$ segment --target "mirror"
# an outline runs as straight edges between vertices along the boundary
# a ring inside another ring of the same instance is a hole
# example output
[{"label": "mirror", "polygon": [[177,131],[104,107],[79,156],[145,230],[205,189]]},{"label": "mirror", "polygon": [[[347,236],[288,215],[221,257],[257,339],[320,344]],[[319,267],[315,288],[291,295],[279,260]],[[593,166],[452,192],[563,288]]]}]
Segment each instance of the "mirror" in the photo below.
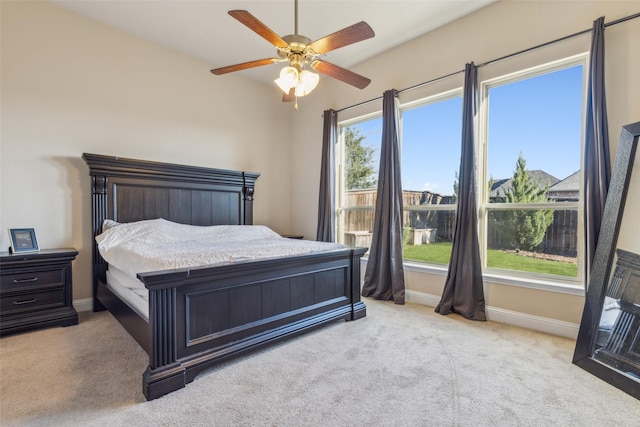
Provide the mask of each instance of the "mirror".
[{"label": "mirror", "polygon": [[640,400],[640,255],[617,248],[617,241],[640,132],[640,122],[623,126],[617,151],[606,201],[603,218],[594,260],[573,360],[575,364]]}]

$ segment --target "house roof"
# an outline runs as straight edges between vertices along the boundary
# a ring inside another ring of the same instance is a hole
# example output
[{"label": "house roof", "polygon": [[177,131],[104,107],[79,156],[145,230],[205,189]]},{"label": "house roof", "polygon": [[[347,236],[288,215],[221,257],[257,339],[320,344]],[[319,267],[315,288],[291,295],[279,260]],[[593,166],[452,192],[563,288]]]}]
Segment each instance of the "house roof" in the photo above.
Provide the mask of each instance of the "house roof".
[{"label": "house roof", "polygon": [[549,192],[578,192],[580,187],[580,169],[571,175],[560,181],[554,184],[549,188]]},{"label": "house roof", "polygon": [[[541,189],[547,186],[552,187],[561,180],[541,170],[528,170],[527,172],[530,178],[538,183]],[[498,179],[493,182],[491,189],[490,197],[504,197],[512,186],[512,177],[507,179]]]}]

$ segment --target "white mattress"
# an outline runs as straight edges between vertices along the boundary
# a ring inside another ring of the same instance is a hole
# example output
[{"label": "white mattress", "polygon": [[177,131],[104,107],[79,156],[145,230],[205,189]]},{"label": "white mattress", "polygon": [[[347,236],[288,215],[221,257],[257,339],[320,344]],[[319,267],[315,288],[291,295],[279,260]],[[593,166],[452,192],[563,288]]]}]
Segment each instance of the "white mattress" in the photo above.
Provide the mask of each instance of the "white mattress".
[{"label": "white mattress", "polygon": [[106,275],[107,279],[107,287],[131,308],[148,322],[149,320],[149,314],[148,291],[142,282],[130,276],[113,266],[110,265]]}]

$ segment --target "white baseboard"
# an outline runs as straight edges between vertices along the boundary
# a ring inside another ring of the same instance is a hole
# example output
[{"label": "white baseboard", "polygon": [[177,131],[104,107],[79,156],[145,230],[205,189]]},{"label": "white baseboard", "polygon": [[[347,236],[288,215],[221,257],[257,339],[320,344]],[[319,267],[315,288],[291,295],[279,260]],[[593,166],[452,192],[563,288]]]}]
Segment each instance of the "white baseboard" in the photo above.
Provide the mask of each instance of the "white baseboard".
[{"label": "white baseboard", "polygon": [[[504,323],[565,337],[573,339],[577,338],[579,328],[579,324],[572,323],[528,314],[504,309],[496,307],[486,306],[485,309],[488,320]],[[433,307],[436,307],[442,297],[439,296],[410,290],[406,290],[406,301]],[[73,305],[78,312],[85,311],[91,311],[93,308],[93,300],[91,298],[73,300]]]},{"label": "white baseboard", "polygon": [[[579,331],[579,324],[517,312],[496,307],[486,306],[485,310],[488,320],[504,323],[565,337],[573,339],[576,339]],[[434,307],[440,302],[441,297],[434,295],[416,291],[406,290],[406,297],[407,301]]]},{"label": "white baseboard", "polygon": [[80,312],[85,311],[92,311],[93,309],[93,299],[91,298],[86,298],[82,299],[78,299],[73,301],[73,305],[76,310],[76,311]]},{"label": "white baseboard", "polygon": [[405,292],[406,301],[416,303],[433,307],[436,307],[440,301],[441,297],[431,294],[415,291],[410,290],[406,289]]}]

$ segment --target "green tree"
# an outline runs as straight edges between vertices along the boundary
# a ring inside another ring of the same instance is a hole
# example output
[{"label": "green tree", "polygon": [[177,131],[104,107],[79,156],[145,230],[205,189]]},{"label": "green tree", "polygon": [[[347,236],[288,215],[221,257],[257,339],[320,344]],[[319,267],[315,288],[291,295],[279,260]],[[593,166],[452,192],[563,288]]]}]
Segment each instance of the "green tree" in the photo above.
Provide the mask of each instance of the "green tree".
[{"label": "green tree", "polygon": [[455,171],[454,174],[453,192],[452,201],[453,204],[457,204],[458,199],[459,187],[459,180],[458,171]]},{"label": "green tree", "polygon": [[[453,191],[452,202],[454,204],[456,204],[458,200],[459,186],[459,178],[458,173],[459,172],[455,171],[453,187]],[[494,183],[494,180],[492,176],[488,182],[488,193],[490,193]]]},{"label": "green tree", "polygon": [[357,128],[348,127],[344,129],[345,147],[346,163],[345,167],[346,179],[346,189],[358,189],[375,187],[377,183],[374,173],[376,172],[373,157],[376,149],[364,143],[366,136],[360,134]]},{"label": "green tree", "polygon": [[[509,210],[504,213],[511,243],[515,248],[530,251],[535,250],[541,243],[548,227],[553,221],[553,210]],[[536,181],[530,176],[526,168],[526,160],[520,155],[516,163],[516,168],[511,182],[511,186],[505,193],[505,203],[531,203],[548,202],[547,193],[549,186]]]}]

